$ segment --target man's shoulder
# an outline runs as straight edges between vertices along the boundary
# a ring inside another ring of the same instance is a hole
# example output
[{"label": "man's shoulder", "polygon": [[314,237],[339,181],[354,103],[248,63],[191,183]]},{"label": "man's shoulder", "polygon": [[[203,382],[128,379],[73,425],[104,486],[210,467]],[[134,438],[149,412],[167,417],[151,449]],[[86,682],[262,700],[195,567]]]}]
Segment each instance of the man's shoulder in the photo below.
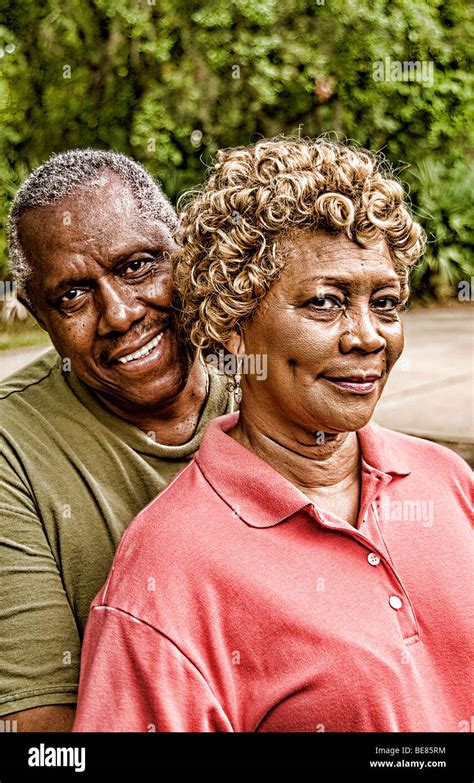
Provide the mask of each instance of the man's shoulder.
[{"label": "man's shoulder", "polygon": [[43,384],[54,379],[61,371],[61,360],[59,355],[55,349],[50,349],[37,358],[20,369],[7,377],[0,382],[0,402],[8,401],[14,404],[17,397],[32,389],[35,394]]}]

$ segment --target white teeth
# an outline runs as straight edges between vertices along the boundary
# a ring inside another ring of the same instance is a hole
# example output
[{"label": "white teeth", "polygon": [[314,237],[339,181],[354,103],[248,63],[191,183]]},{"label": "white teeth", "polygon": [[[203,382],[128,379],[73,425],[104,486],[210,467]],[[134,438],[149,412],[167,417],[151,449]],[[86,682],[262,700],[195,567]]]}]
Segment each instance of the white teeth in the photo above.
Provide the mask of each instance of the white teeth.
[{"label": "white teeth", "polygon": [[149,354],[159,343],[162,339],[163,333],[160,333],[148,343],[140,349],[128,355],[119,358],[118,361],[123,364],[125,364],[129,362],[145,356]]}]

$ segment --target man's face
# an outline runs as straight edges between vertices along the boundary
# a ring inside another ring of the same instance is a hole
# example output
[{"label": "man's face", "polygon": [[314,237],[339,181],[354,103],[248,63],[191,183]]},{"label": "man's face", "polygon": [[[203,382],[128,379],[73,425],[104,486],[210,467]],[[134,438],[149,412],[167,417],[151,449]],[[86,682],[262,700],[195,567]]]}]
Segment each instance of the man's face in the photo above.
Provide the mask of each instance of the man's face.
[{"label": "man's face", "polygon": [[33,275],[28,291],[38,320],[48,333],[59,354],[70,359],[72,368],[81,380],[108,401],[126,410],[142,407],[155,407],[177,395],[186,383],[189,367],[187,352],[176,332],[171,305],[172,264],[169,256],[177,250],[168,228],[159,220],[144,220],[130,190],[114,172],[105,171],[99,185],[82,187],[52,206],[30,209],[20,220],[20,238],[33,267]]}]

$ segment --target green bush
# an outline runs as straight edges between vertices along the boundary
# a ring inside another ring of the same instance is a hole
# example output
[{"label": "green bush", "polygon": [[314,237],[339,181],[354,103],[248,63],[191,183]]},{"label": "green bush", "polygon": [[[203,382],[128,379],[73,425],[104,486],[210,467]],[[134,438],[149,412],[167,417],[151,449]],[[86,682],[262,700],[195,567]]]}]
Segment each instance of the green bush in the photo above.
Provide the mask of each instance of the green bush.
[{"label": "green bush", "polygon": [[[453,171],[461,172],[472,144],[472,40],[473,24],[472,7],[460,0],[290,0],[42,0],[25,0],[20,4],[9,3],[3,10],[0,31],[0,108],[3,120],[0,133],[0,234],[12,194],[28,172],[55,151],[90,146],[121,151],[143,162],[174,201],[181,192],[202,180],[206,166],[219,147],[243,144],[279,133],[313,135],[332,130],[372,149],[382,149],[412,185],[415,205],[427,213],[426,228],[437,236],[439,209],[431,204],[437,188],[423,184],[411,168],[422,160],[437,160],[451,176],[453,191],[457,192]],[[374,68],[388,57],[393,61],[432,64],[433,80],[376,80]],[[442,240],[442,246],[459,248],[448,265],[459,266],[468,249],[464,230]],[[432,278],[429,255],[423,272],[417,271],[416,286],[427,287],[437,296],[441,288]],[[6,270],[4,234],[0,241],[0,274]],[[440,265],[447,265],[445,250],[434,253]],[[451,223],[443,218],[443,226],[451,232]]]},{"label": "green bush", "polygon": [[436,300],[444,301],[458,291],[458,283],[463,280],[469,280],[474,273],[474,171],[472,166],[456,165],[448,171],[443,163],[432,158],[428,158],[415,166],[411,172],[411,180],[413,184],[413,199],[417,207],[417,217],[423,224],[427,233],[427,248],[422,262],[414,270],[412,276],[412,288],[416,296],[427,303]]}]

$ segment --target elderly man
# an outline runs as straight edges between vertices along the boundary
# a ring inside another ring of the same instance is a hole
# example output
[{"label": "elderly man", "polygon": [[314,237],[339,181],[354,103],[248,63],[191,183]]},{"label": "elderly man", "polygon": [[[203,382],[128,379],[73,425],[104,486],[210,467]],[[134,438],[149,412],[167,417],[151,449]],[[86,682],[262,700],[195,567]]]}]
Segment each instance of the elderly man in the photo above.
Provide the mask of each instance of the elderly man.
[{"label": "elderly man", "polygon": [[[92,150],[78,150],[54,156],[28,178],[17,194],[10,216],[10,253],[21,299],[50,337],[56,348],[3,382],[0,395],[2,408],[0,582],[1,654],[0,717],[17,721],[18,731],[68,731],[72,727],[77,692],[81,641],[91,602],[105,580],[117,546],[127,525],[195,454],[206,422],[233,409],[224,380],[198,361],[177,332],[171,301],[171,254],[176,250],[172,235],[178,221],[170,204],[143,168],[123,155]],[[154,574],[148,575],[145,588],[154,591]]]}]

